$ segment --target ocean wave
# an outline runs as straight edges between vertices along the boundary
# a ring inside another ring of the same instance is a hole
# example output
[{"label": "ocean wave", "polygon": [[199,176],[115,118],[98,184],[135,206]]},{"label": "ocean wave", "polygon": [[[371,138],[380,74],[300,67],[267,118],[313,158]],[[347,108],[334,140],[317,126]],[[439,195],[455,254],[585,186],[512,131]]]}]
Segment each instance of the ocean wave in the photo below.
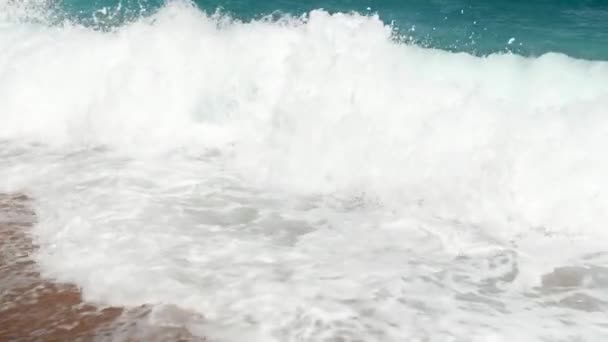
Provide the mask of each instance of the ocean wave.
[{"label": "ocean wave", "polygon": [[503,53],[482,58],[395,42],[391,29],[374,16],[313,11],[305,18],[239,23],[220,16],[210,17],[186,3],[172,1],[156,14],[107,33],[69,24],[57,28],[23,22],[5,25],[0,34],[0,79],[1,139],[57,145],[106,146],[131,153],[163,151],[188,146],[234,149],[234,162],[256,180],[272,180],[292,189],[330,191],[358,185],[379,192],[387,191],[414,202],[429,201],[467,207],[472,212],[484,205],[523,210],[531,225],[591,226],[604,222],[606,197],[602,177],[608,165],[600,153],[607,127],[608,63],[578,60],[554,53],[531,59]]},{"label": "ocean wave", "polygon": [[[601,151],[608,141],[608,63],[576,59],[552,52],[533,59],[504,53],[483,57],[432,49],[401,41],[378,16],[315,10],[305,16],[241,21],[219,14],[209,15],[187,2],[169,2],[157,12],[104,31],[69,21],[44,23],[48,7],[3,1],[0,6],[14,11],[0,19],[0,191],[26,192],[36,200],[38,261],[46,275],[83,286],[85,298],[117,305],[172,304],[209,316],[201,335],[259,324],[264,340],[288,336],[312,340],[340,336],[373,336],[378,330],[393,340],[479,333],[478,340],[494,337],[546,337],[563,328],[570,333],[595,330],[560,326],[542,297],[532,304],[528,292],[553,268],[600,250],[608,220],[608,162]],[[529,333],[527,316],[494,316],[486,314],[496,307],[529,308],[543,328]],[[508,289],[487,303],[454,293],[483,293],[502,281]],[[414,323],[421,314],[447,322],[445,331],[437,331],[433,319]],[[462,316],[484,327],[483,333],[463,323]],[[385,295],[386,315],[374,311]],[[467,284],[472,274],[481,274],[479,283]],[[411,317],[395,325],[385,318]]]}]

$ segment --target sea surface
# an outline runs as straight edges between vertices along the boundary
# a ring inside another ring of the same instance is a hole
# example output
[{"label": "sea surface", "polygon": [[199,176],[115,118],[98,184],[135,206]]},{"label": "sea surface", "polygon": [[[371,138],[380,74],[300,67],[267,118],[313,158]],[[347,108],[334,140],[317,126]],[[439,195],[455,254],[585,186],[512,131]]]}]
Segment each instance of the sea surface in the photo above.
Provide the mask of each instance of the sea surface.
[{"label": "sea surface", "polygon": [[[46,278],[79,286],[85,299],[100,306],[150,307],[149,325],[179,327],[210,341],[427,341],[431,342],[608,341],[608,12],[608,2],[575,0],[501,1],[328,1],[168,1],[0,0],[0,193],[22,193],[33,199],[36,223],[29,232],[38,248],[33,255]],[[117,331],[104,340],[129,339]]]}]

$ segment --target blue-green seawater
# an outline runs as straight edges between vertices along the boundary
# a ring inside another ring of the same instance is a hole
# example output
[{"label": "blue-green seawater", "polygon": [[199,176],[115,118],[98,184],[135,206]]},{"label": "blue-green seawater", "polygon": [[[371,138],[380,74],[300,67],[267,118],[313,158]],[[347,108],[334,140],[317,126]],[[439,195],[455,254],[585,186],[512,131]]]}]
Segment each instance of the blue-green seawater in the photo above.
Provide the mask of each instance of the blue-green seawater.
[{"label": "blue-green seawater", "polygon": [[[563,53],[576,58],[603,60],[608,59],[608,1],[596,0],[548,0],[526,1],[522,0],[474,1],[452,0],[411,0],[407,1],[335,0],[311,1],[278,0],[256,1],[230,0],[196,0],[196,6],[209,13],[220,11],[236,19],[247,21],[269,15],[279,17],[284,15],[301,16],[315,9],[323,9],[332,12],[352,12],[376,14],[388,25],[392,25],[401,37],[420,45],[453,51],[484,55],[501,52],[510,52],[528,56],[537,56],[549,52]],[[165,4],[163,0],[63,0],[59,6],[69,17],[88,25],[120,25],[123,21],[152,13]]]}]

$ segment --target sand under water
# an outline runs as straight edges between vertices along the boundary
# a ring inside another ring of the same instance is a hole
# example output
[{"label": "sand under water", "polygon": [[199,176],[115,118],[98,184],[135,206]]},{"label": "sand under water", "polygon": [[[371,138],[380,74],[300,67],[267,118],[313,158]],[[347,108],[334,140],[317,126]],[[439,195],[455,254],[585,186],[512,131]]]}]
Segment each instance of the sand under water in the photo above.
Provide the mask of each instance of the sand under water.
[{"label": "sand under water", "polygon": [[29,256],[35,247],[27,234],[36,217],[28,204],[29,199],[23,195],[1,195],[0,200],[0,243],[2,252],[0,256],[0,283],[2,292],[0,294],[0,340],[42,339],[47,340],[68,340],[95,336],[122,313],[122,308],[107,308],[101,309],[83,302],[78,288],[72,285],[55,283],[41,278],[36,266]]},{"label": "sand under water", "polygon": [[106,307],[85,302],[78,287],[72,284],[60,283],[41,277],[37,266],[30,256],[36,247],[28,233],[37,218],[30,205],[30,198],[21,194],[0,194],[0,341],[117,341],[200,341],[205,339],[194,337],[183,329],[167,327],[158,327],[152,328],[144,321],[149,318],[150,310],[144,306],[128,310],[117,307]]}]

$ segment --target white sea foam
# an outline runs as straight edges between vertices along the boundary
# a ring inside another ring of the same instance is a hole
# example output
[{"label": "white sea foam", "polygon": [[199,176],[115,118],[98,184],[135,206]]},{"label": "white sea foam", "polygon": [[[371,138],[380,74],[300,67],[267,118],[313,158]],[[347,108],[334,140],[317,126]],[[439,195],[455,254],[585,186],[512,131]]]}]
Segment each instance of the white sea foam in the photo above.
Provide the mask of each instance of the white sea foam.
[{"label": "white sea foam", "polygon": [[221,17],[211,17],[183,2],[171,2],[156,14],[105,33],[73,24],[51,26],[19,20],[20,12],[0,18],[0,190],[29,192],[35,197],[39,222],[33,231],[41,247],[37,257],[47,275],[82,285],[87,299],[113,305],[157,304],[162,313],[170,305],[205,317],[183,322],[191,332],[224,340],[320,340],[336,338],[369,340],[500,341],[606,337],[606,254],[608,211],[608,161],[601,151],[608,141],[608,64],[549,54],[534,59],[501,54],[482,58],[396,43],[387,27],[377,17],[312,11],[307,18],[240,23]]}]

